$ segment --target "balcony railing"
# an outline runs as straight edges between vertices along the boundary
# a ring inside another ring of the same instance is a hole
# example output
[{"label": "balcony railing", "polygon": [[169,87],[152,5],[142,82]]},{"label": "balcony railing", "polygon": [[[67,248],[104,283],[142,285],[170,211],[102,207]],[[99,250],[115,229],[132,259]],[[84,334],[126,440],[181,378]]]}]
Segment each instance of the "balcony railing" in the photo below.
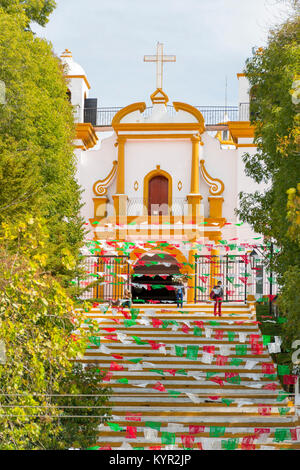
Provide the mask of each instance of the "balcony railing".
[{"label": "balcony railing", "polygon": [[[170,214],[174,216],[183,216],[188,214],[187,198],[174,198],[171,207],[166,204],[160,205],[153,204],[151,210],[151,215],[158,215],[161,213],[164,215]],[[141,216],[149,214],[148,209],[148,200],[141,198],[131,198],[128,200],[127,211],[128,216]]]},{"label": "balcony railing", "polygon": [[[215,125],[229,121],[249,121],[249,103],[241,103],[240,106],[195,106],[203,115],[206,125]],[[116,113],[123,108],[117,107],[103,107],[99,108],[84,108],[84,122],[91,122],[94,126],[105,127],[110,127],[113,118],[116,114]],[[149,118],[152,112],[152,107],[147,107],[143,114],[143,118]],[[174,116],[176,112],[173,106],[167,106],[167,110],[171,117]]]}]

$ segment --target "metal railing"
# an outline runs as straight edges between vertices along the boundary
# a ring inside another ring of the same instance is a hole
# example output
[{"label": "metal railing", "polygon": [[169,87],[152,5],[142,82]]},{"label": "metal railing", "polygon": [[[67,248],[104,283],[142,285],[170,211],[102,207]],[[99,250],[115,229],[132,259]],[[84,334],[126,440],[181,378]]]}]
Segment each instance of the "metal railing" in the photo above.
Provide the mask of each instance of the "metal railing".
[{"label": "metal railing", "polygon": [[[245,121],[249,120],[249,103],[241,103],[240,106],[195,106],[203,115],[206,125],[215,125],[229,121]],[[84,122],[90,122],[94,125],[102,127],[110,127],[113,117],[123,108],[117,107],[103,107],[95,109],[89,108],[84,108]],[[143,119],[150,117],[152,112],[152,107],[147,107],[143,114]],[[171,117],[176,114],[175,108],[172,106],[167,106],[167,110]]]},{"label": "metal railing", "polygon": [[[161,212],[165,212],[164,216],[168,214],[175,216],[182,216],[187,215],[188,208],[187,205],[187,198],[174,198],[170,207],[168,204],[157,205],[159,204],[153,204],[151,210],[151,215],[157,215]],[[143,198],[131,198],[128,200],[127,211],[128,216],[139,216],[148,215],[148,200]]]}]

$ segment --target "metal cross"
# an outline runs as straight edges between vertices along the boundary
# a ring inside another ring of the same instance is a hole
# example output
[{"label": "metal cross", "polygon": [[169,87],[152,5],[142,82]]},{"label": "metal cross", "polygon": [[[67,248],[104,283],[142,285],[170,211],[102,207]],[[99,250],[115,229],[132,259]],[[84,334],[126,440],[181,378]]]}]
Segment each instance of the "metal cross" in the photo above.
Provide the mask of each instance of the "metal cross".
[{"label": "metal cross", "polygon": [[157,45],[157,51],[156,55],[148,55],[144,56],[144,62],[156,62],[156,87],[162,89],[163,85],[163,66],[164,62],[176,62],[176,56],[172,55],[164,55],[163,52],[163,44],[158,42]]}]

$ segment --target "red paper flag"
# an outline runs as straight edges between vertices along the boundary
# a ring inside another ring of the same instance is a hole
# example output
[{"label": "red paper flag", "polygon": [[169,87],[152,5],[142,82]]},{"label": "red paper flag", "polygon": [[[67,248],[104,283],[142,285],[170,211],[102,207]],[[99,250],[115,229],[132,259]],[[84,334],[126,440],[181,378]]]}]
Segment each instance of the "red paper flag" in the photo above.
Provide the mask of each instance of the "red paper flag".
[{"label": "red paper flag", "polygon": [[275,383],[269,383],[271,384],[267,384],[262,387],[263,389],[270,390],[276,390],[278,387],[279,386]]},{"label": "red paper flag", "polygon": [[127,426],[126,429],[126,433],[125,438],[133,439],[137,438],[137,428],[132,426]]},{"label": "red paper flag", "polygon": [[133,413],[127,412],[126,415],[125,419],[131,421],[136,421],[140,422],[141,420],[142,413]]},{"label": "red paper flag", "polygon": [[258,405],[258,413],[263,416],[267,416],[271,415],[271,410],[273,409],[269,406],[262,405]]},{"label": "red paper flag", "polygon": [[242,438],[241,449],[244,450],[255,450],[255,446],[254,442],[255,436],[246,436]]},{"label": "red paper flag", "polygon": [[262,372],[265,374],[274,374],[275,372],[275,368],[273,363],[262,363]]},{"label": "red paper flag", "polygon": [[113,361],[112,361],[110,365],[110,370],[113,371],[117,371],[124,370],[124,367],[121,365]]},{"label": "red paper flag", "polygon": [[286,385],[295,385],[297,381],[298,376],[294,375],[284,375],[283,378],[283,383]]},{"label": "red paper flag", "polygon": [[185,448],[189,448],[190,449],[194,447],[194,436],[186,435],[181,435],[181,437],[182,443]]},{"label": "red paper flag", "polygon": [[163,324],[162,320],[156,318],[152,318],[152,324],[154,328],[158,328]]},{"label": "red paper flag", "polygon": [[204,432],[205,428],[204,426],[194,425],[189,425],[189,433],[192,434],[196,434]]},{"label": "red paper flag", "polygon": [[152,388],[159,391],[163,391],[162,392],[166,391],[165,387],[159,382],[157,382]]},{"label": "red paper flag", "polygon": [[173,376],[175,376],[176,372],[176,369],[164,369],[164,371],[169,373]]},{"label": "red paper flag", "polygon": [[190,330],[190,329],[187,325],[183,324],[182,329],[182,331],[186,334],[188,334]]},{"label": "red paper flag", "polygon": [[216,358],[216,365],[220,366],[224,366],[228,362],[228,358],[229,357],[225,356],[218,355]]}]

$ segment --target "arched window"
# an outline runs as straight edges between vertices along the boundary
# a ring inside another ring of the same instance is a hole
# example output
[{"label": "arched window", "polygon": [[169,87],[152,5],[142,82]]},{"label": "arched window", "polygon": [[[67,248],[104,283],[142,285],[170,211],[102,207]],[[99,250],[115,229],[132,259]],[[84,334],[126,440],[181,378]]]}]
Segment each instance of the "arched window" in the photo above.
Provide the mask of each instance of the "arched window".
[{"label": "arched window", "polygon": [[149,182],[148,201],[148,215],[168,215],[169,209],[168,205],[169,197],[169,181],[165,176],[161,175],[156,175],[151,178]]}]

